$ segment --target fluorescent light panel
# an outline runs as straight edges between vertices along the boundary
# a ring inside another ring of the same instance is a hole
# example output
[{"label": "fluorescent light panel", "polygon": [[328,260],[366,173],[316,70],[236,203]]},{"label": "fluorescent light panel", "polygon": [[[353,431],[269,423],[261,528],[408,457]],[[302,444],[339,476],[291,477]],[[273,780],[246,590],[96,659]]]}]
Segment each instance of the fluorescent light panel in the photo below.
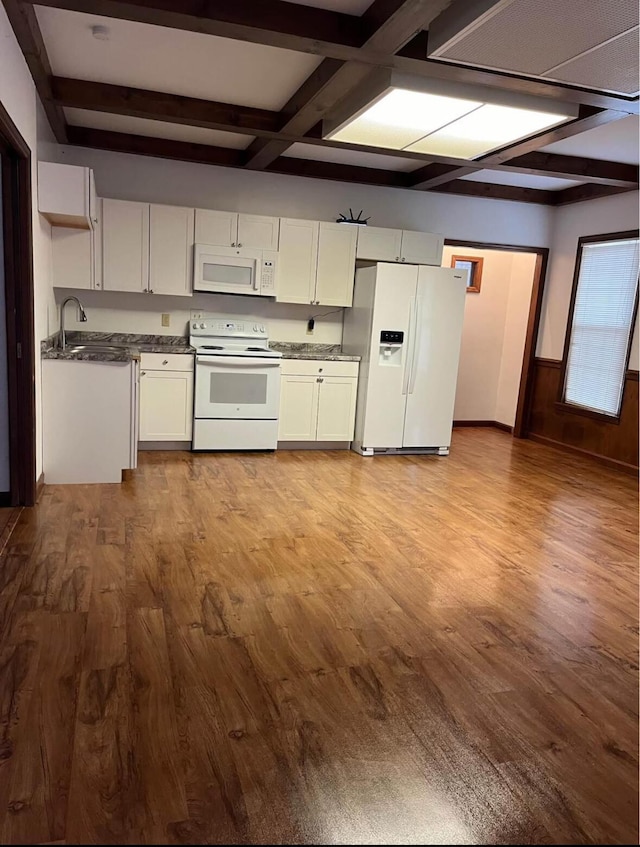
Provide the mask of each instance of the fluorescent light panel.
[{"label": "fluorescent light panel", "polygon": [[396,88],[389,89],[382,97],[328,134],[328,138],[338,141],[470,159],[477,157],[575,117],[570,108],[548,111],[489,104],[480,100],[464,99]]}]

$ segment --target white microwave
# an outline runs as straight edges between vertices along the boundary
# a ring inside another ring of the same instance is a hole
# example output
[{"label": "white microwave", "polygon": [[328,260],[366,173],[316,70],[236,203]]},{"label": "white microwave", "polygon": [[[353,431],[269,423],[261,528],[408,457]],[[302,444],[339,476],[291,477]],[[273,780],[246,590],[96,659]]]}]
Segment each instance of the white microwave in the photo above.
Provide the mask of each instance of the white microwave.
[{"label": "white microwave", "polygon": [[193,292],[200,292],[276,297],[276,273],[277,253],[273,251],[253,250],[245,248],[219,247],[196,243],[194,250],[194,267]]}]

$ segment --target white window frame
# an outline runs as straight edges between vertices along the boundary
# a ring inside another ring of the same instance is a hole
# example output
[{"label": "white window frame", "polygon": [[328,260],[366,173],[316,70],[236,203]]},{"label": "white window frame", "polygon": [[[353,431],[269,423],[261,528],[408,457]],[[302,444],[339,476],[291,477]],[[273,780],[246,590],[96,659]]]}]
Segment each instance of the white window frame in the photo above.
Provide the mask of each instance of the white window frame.
[{"label": "white window frame", "polygon": [[575,315],[575,310],[580,278],[580,273],[584,246],[634,239],[639,238],[639,230],[630,231],[589,236],[579,238],[570,305],[565,337],[565,345],[562,364],[562,378],[560,384],[560,395],[558,404],[563,410],[587,416],[612,423],[619,423],[624,396],[629,359],[635,325],[638,315],[638,283],[636,282],[635,302],[629,327],[626,348],[624,373],[618,406],[615,414],[598,410],[565,400],[569,361],[569,355]]}]

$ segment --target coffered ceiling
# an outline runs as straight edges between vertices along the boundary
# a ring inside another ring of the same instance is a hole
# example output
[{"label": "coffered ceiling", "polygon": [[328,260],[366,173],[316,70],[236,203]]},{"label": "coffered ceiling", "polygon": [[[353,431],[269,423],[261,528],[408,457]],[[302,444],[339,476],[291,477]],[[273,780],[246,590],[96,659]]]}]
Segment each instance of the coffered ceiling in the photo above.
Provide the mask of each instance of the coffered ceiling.
[{"label": "coffered ceiling", "polygon": [[[526,42],[528,55],[536,56],[537,28],[526,24],[526,12],[535,8],[528,0],[303,0],[296,1],[224,0],[205,4],[195,0],[46,0],[36,5],[22,0],[2,0],[33,76],[55,134],[60,142],[225,166],[396,187],[405,190],[440,191],[556,205],[638,188],[638,98],[621,92],[619,64],[597,71],[607,77],[594,86],[592,61],[589,73],[573,69],[571,83],[541,78],[546,71],[524,65],[505,69],[505,44],[468,60],[481,42],[472,34],[483,14],[498,27],[499,12],[510,15],[512,44]],[[322,128],[356,111],[355,103],[374,97],[381,74],[391,73],[418,80],[422,89],[462,86],[467,99],[531,101],[537,111],[565,109],[571,119],[474,159],[456,158],[453,147],[438,147],[438,154],[386,149],[382,137],[367,139],[367,145],[329,140]],[[579,4],[587,21],[573,39],[583,53],[613,37],[637,33],[637,11],[628,2],[617,17],[604,14],[601,0],[587,0]],[[562,5],[551,4],[543,30],[567,26]],[[545,68],[563,46],[556,38],[540,59]],[[443,56],[427,58],[439,38]],[[626,67],[626,78],[635,79],[636,71]]]}]

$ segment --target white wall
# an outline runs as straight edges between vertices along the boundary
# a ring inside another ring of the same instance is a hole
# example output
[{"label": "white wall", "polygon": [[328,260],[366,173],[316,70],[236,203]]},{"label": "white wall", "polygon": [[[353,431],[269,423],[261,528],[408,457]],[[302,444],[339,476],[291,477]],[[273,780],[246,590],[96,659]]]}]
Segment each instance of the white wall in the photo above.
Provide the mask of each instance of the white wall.
[{"label": "white wall", "polygon": [[466,295],[462,342],[454,414],[454,420],[498,421],[513,427],[515,417],[536,255],[445,246],[442,266],[450,266],[451,256],[455,254],[483,257],[481,292]]},{"label": "white wall", "polygon": [[[545,358],[562,359],[572,285],[579,237],[637,229],[639,224],[638,191],[561,207],[554,210],[553,237],[543,303],[542,316],[536,351],[537,356]],[[630,360],[630,367],[638,370],[640,363],[640,348],[638,322],[636,322]]]},{"label": "white wall", "polygon": [[[273,303],[267,298],[219,295],[206,295],[183,297],[58,289],[56,293],[57,304],[70,294],[78,296],[86,310],[88,321],[82,323],[76,322],[76,310],[69,305],[65,317],[66,329],[86,331],[114,331],[149,334],[178,335],[188,334],[187,324],[192,310],[256,317],[268,321],[271,340],[339,344],[342,337],[342,310],[316,320],[313,334],[306,334],[308,316],[335,311],[330,307]],[[50,332],[56,332],[58,325],[58,312],[52,311]],[[163,327],[161,323],[162,313],[170,313],[170,328]]]},{"label": "white wall", "polygon": [[521,377],[527,326],[531,302],[537,256],[530,253],[512,253],[512,259],[506,311],[500,368],[497,389],[495,420],[510,426],[514,426]]},{"label": "white wall", "polygon": [[[52,297],[51,280],[51,250],[50,227],[37,213],[37,198],[38,100],[32,79],[5,12],[4,7],[0,4],[0,100],[25,140],[32,152],[33,212],[33,254],[35,301],[36,383],[36,476],[40,475],[42,469],[41,378],[39,352],[39,340],[47,333],[49,305]],[[42,132],[49,136],[48,128],[43,127]]]}]

